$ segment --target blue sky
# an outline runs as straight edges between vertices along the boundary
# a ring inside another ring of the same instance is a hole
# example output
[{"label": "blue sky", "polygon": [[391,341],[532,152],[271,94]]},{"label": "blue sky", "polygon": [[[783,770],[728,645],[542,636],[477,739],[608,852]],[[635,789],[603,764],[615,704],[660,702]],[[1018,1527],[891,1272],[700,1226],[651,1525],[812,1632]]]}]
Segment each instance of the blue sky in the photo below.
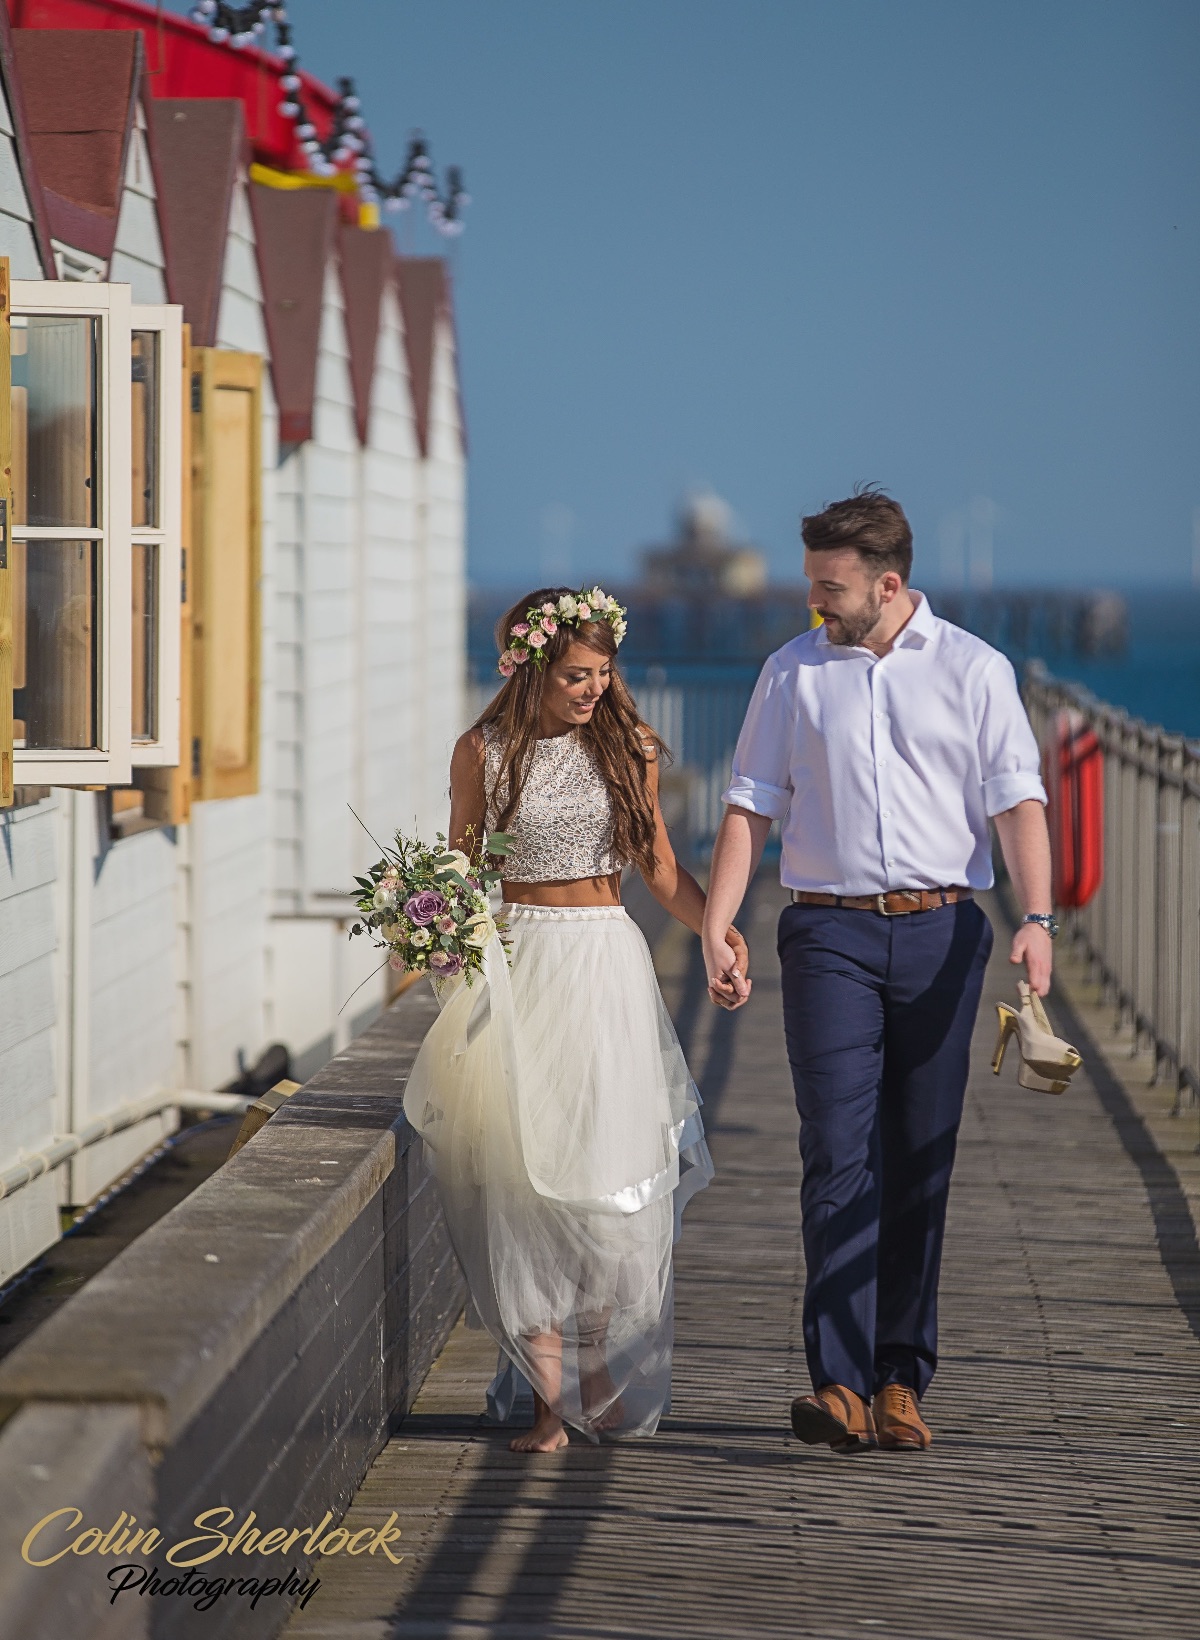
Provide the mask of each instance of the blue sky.
[{"label": "blue sky", "polygon": [[473,200],[455,257],[464,388],[471,435],[470,555],[476,581],[529,580],[548,568],[580,580],[630,571],[639,546],[663,537],[682,494],[709,485],[725,496],[780,578],[799,575],[798,517],[867,478],[883,482],[907,507],[917,537],[918,583],[993,571],[996,583],[1182,582],[1191,578],[1200,445],[1200,8],[1191,0],[423,0],[289,0],[302,64],[328,81],[355,75],[380,158],[398,166],[413,126],[425,129],[437,164],[462,163]]}]

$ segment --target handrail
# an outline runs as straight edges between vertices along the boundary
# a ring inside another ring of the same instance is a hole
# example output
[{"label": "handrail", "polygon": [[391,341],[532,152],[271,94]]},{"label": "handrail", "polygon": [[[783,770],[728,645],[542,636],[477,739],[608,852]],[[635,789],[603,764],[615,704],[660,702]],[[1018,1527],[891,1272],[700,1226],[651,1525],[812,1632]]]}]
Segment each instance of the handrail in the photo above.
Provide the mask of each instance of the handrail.
[{"label": "handrail", "polygon": [[1087,906],[1062,913],[1066,933],[1083,951],[1122,1020],[1132,1024],[1135,1048],[1145,1042],[1154,1052],[1156,1081],[1168,1073],[1176,1083],[1176,1113],[1195,1104],[1200,1090],[1200,743],[1150,724],[1100,700],[1082,686],[1056,679],[1036,660],[1026,668],[1022,692],[1036,736],[1043,748],[1053,745],[1055,715],[1063,709],[1078,713],[1096,734],[1104,753],[1104,867],[1102,884]]}]

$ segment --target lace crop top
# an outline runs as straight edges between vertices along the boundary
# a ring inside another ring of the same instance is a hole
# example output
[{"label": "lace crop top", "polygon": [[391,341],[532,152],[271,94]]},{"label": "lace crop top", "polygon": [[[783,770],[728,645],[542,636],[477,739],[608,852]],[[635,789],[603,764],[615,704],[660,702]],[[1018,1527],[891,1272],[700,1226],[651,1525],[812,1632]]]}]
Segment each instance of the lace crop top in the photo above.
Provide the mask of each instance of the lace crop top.
[{"label": "lace crop top", "polygon": [[[628,863],[615,857],[611,848],[611,801],[604,781],[576,730],[537,741],[517,810],[506,828],[511,839],[510,850],[501,865],[504,878],[514,882],[563,881],[611,875]],[[483,728],[487,830],[498,829],[495,790],[502,763],[501,747],[492,727]]]}]

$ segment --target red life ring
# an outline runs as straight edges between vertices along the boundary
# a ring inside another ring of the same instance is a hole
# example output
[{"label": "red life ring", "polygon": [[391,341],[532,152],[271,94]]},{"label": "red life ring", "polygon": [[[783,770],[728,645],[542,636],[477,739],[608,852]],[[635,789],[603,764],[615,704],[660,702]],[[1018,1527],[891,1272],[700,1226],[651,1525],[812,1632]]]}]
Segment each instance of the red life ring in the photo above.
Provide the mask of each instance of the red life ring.
[{"label": "red life ring", "polygon": [[1091,900],[1103,880],[1104,818],[1104,775],[1103,752],[1096,734],[1079,711],[1062,710],[1055,719],[1052,746],[1045,751],[1053,873],[1054,903],[1063,908],[1081,908]]}]

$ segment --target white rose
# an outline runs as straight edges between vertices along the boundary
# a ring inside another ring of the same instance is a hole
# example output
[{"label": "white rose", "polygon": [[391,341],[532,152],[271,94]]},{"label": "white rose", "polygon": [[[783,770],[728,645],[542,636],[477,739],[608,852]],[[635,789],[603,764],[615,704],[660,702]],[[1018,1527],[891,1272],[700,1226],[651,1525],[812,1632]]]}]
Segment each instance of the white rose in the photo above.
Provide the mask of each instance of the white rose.
[{"label": "white rose", "polygon": [[438,875],[442,875],[448,871],[454,871],[465,877],[470,875],[472,868],[470,859],[465,853],[459,850],[447,850],[448,860],[446,864],[438,868]]},{"label": "white rose", "polygon": [[578,613],[578,601],[573,595],[567,594],[560,597],[558,605],[560,614],[569,619],[573,619]]},{"label": "white rose", "polygon": [[483,913],[475,915],[468,919],[464,926],[465,932],[465,944],[481,950],[496,932],[496,925],[490,914]]},{"label": "white rose", "polygon": [[380,932],[383,938],[390,943],[399,940],[404,932],[403,926],[400,922],[381,925]]},{"label": "white rose", "polygon": [[373,897],[373,907],[377,910],[385,910],[394,908],[397,902],[397,897],[395,891],[380,885],[376,890]]},{"label": "white rose", "polygon": [[418,928],[414,930],[409,939],[409,944],[414,947],[421,948],[427,946],[431,941],[431,936],[427,930],[423,928]]},{"label": "white rose", "polygon": [[607,597],[599,587],[594,587],[589,598],[593,608],[599,610],[604,610],[607,606]]}]

